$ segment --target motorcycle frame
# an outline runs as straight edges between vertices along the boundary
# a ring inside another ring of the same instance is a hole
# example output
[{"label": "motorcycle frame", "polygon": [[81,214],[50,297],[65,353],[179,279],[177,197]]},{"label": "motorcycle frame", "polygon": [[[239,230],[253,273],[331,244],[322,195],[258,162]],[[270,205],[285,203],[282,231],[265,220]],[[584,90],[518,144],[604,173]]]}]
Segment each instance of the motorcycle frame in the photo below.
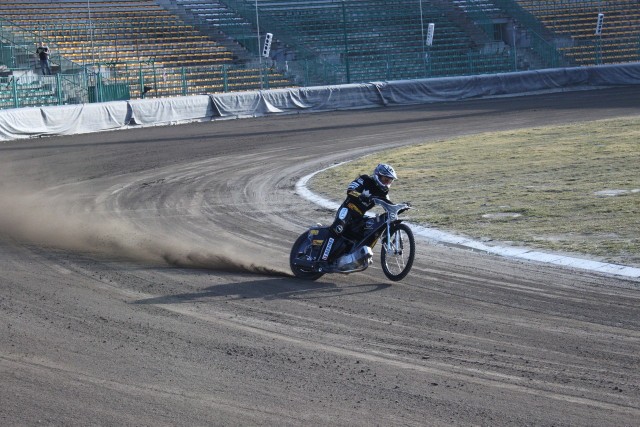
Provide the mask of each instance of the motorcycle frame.
[{"label": "motorcycle frame", "polygon": [[[386,240],[387,244],[385,248],[387,252],[391,251],[391,233],[392,225],[400,224],[403,220],[398,218],[398,214],[403,211],[410,209],[410,206],[405,205],[397,208],[396,205],[391,204],[379,199],[374,199],[374,203],[383,207],[385,212],[376,217],[381,219],[379,225],[371,230],[361,239],[357,241],[353,248],[349,251],[350,253],[363,246],[368,246],[373,249],[383,232],[386,232],[387,239]],[[397,233],[395,236],[396,240],[396,247],[399,247],[399,241],[400,237]],[[385,230],[381,231],[384,226]]]},{"label": "motorcycle frame", "polygon": [[[385,212],[368,218],[367,221],[373,221],[372,228],[367,229],[366,222],[363,226],[362,237],[342,235],[341,238],[352,244],[351,249],[340,257],[353,254],[367,246],[370,252],[374,247],[381,236],[386,232],[386,242],[383,253],[391,253],[398,254],[404,252],[399,248],[402,239],[398,232],[395,236],[395,251],[391,239],[391,235],[404,220],[399,218],[399,214],[413,208],[409,203],[392,204],[380,199],[373,199],[374,204],[381,205]],[[308,246],[298,255],[304,255],[305,259],[294,257],[294,251],[298,250],[300,246],[293,246],[290,258],[292,269],[299,268],[305,269],[301,273],[303,278],[308,278],[314,280],[320,276],[313,276],[317,274],[322,275],[326,273],[342,273],[347,274],[366,269],[368,264],[351,271],[343,271],[332,268],[320,261],[316,261],[325,250],[326,241],[329,231],[329,227],[318,226],[308,229],[306,234],[300,235],[296,243],[300,242],[303,237],[309,240]],[[303,277],[306,274],[310,274],[310,277]]]}]

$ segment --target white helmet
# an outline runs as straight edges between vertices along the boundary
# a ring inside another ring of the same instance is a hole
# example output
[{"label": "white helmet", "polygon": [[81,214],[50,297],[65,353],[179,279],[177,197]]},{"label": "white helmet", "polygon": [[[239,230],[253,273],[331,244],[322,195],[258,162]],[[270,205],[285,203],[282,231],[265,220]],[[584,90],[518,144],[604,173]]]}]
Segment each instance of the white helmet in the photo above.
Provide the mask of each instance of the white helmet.
[{"label": "white helmet", "polygon": [[373,178],[379,188],[385,191],[388,191],[391,184],[397,177],[393,167],[387,164],[378,164],[374,170],[373,174]]}]

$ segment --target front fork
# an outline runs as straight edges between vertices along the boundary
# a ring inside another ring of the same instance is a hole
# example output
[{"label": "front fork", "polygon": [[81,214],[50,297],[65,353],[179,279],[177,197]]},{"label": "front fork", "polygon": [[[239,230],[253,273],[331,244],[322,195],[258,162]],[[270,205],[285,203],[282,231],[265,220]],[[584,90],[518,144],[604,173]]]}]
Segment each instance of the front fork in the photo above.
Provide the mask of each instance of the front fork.
[{"label": "front fork", "polygon": [[386,228],[386,233],[387,237],[385,241],[385,251],[390,254],[392,253],[395,255],[402,255],[402,241],[400,233],[394,233],[394,240],[393,245],[391,239],[391,224],[387,223]]}]

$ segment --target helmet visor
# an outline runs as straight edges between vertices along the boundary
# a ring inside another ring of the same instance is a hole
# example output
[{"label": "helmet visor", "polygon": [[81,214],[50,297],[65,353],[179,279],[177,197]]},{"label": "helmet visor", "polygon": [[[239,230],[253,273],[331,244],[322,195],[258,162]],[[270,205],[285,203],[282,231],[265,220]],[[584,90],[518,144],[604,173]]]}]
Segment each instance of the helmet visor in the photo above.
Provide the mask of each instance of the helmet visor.
[{"label": "helmet visor", "polygon": [[392,177],[390,177],[382,175],[378,175],[378,177],[381,183],[387,187],[391,185],[394,180]]}]

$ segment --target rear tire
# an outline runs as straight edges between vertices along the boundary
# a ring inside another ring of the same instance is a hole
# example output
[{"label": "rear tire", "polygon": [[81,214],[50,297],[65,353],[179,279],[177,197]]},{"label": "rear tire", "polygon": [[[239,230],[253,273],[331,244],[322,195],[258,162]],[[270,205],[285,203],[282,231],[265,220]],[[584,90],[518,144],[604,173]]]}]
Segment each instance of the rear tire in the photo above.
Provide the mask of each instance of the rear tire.
[{"label": "rear tire", "polygon": [[311,243],[308,237],[308,232],[305,232],[297,238],[291,250],[290,257],[290,267],[295,277],[306,280],[316,280],[325,274],[324,273],[294,265],[294,261],[297,259],[302,258],[311,253]]},{"label": "rear tire", "polygon": [[402,223],[395,226],[391,233],[391,247],[389,252],[387,252],[387,240],[386,231],[383,235],[381,254],[381,266],[384,273],[390,280],[395,281],[401,280],[410,272],[415,256],[415,240],[412,231],[408,225]]}]

